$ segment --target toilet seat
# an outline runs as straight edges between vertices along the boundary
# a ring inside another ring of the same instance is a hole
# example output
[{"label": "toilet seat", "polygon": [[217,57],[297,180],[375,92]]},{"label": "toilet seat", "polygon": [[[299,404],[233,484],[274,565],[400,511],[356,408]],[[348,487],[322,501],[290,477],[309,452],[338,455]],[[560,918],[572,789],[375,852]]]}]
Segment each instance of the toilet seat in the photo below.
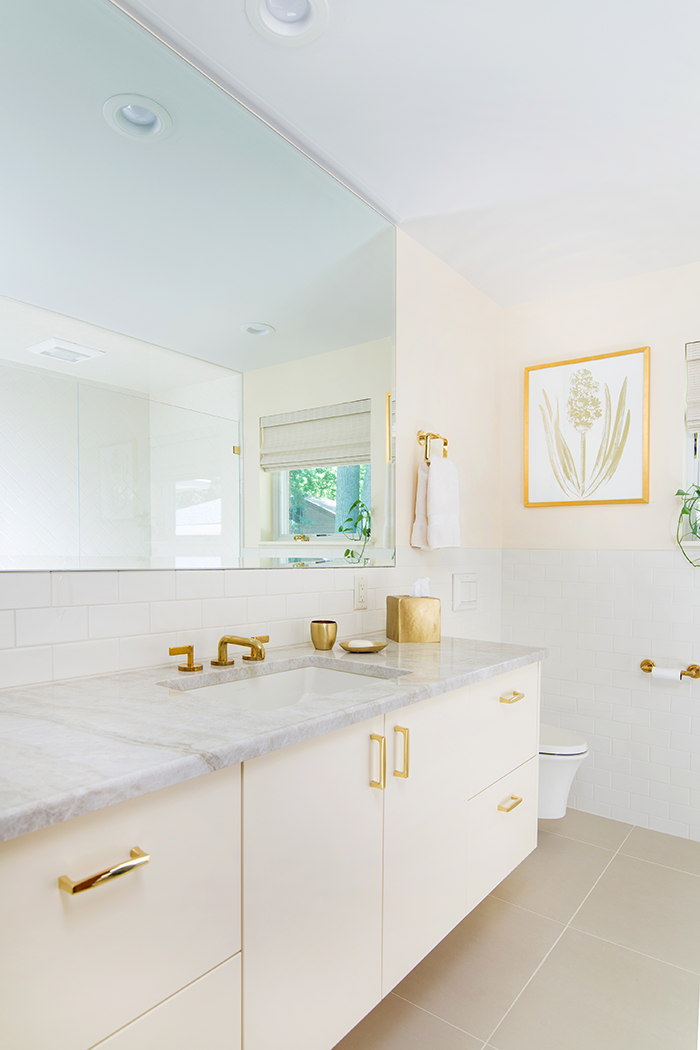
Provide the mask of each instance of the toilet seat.
[{"label": "toilet seat", "polygon": [[587,753],[588,748],[585,740],[570,730],[551,726],[546,724],[540,724],[540,740],[539,753],[546,755],[583,755]]}]

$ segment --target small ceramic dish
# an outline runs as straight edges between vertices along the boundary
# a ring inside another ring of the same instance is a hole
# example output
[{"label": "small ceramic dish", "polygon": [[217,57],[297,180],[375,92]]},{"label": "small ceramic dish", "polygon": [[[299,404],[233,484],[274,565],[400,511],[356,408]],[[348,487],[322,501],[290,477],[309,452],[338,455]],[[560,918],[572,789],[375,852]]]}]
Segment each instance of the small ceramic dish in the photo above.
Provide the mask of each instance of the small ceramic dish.
[{"label": "small ceramic dish", "polygon": [[376,653],[385,649],[388,643],[373,643],[362,645],[353,644],[353,640],[348,642],[339,642],[340,645],[345,651],[353,653]]}]

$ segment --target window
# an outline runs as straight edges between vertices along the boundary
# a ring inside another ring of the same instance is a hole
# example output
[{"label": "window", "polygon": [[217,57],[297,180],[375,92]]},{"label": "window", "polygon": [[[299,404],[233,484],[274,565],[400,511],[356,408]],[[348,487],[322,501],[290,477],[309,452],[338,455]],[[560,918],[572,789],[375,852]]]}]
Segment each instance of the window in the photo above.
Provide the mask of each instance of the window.
[{"label": "window", "polygon": [[261,418],[260,466],[263,471],[274,475],[273,494],[273,539],[280,539],[299,534],[322,536],[337,535],[338,529],[347,519],[352,505],[359,499],[369,507],[371,503],[370,437],[371,433],[371,400],[365,399]]}]

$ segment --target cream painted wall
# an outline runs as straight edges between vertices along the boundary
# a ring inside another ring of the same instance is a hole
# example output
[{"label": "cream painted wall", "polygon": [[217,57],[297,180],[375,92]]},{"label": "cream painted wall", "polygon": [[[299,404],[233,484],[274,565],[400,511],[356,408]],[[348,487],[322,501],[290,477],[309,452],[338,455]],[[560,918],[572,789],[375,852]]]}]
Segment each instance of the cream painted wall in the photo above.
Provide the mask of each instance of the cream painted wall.
[{"label": "cream painted wall", "polygon": [[270,490],[269,475],[262,475],[259,466],[259,420],[261,416],[344,402],[371,398],[372,494],[373,534],[381,538],[383,530],[386,451],[386,422],[385,399],[387,392],[393,392],[395,384],[395,357],[391,339],[386,338],[299,360],[243,373],[243,415],[244,545],[245,549],[257,549],[261,534],[261,511]]},{"label": "cream painted wall", "polygon": [[[700,263],[694,263],[510,308],[505,313],[504,377],[502,407],[504,448],[503,467],[503,546],[507,548],[632,549],[674,549],[678,506],[675,490],[684,485],[685,432],[684,425],[685,374],[684,343],[700,339]],[[651,346],[650,425],[650,504],[540,508],[523,507],[523,413],[524,367],[646,345]]]},{"label": "cream painted wall", "polygon": [[409,546],[415,499],[416,474],[422,450],[416,440],[417,430],[429,430],[445,435],[449,441],[449,454],[460,472],[461,538],[463,548],[501,548],[501,365],[504,311],[438,258],[400,230],[397,234],[397,547]]}]

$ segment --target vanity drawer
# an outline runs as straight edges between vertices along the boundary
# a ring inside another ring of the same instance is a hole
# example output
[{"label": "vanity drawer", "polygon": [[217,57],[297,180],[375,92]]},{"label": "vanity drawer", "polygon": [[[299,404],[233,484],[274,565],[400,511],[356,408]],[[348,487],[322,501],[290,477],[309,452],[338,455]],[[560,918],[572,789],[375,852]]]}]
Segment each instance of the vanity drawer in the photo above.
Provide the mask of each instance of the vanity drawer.
[{"label": "vanity drawer", "polygon": [[538,750],[539,704],[539,664],[533,664],[489,679],[469,687],[470,733],[466,745],[468,796],[472,797],[535,755]]},{"label": "vanity drawer", "polygon": [[[86,1050],[240,951],[240,766],[233,766],[0,844],[0,928],[5,946],[0,954],[0,1045],[15,1050]],[[149,864],[106,884],[72,895],[58,888],[58,878],[66,874],[74,882],[128,860],[134,846],[151,855]]]},{"label": "vanity drawer", "polygon": [[98,1050],[194,1050],[199,1047],[224,1048],[228,1050],[241,1050],[241,957],[238,953],[234,958],[227,961],[142,1016],[100,1044]]},{"label": "vanity drawer", "polygon": [[469,801],[467,815],[468,879],[468,912],[481,902],[537,845],[537,804],[538,758],[535,757],[494,784]]}]

